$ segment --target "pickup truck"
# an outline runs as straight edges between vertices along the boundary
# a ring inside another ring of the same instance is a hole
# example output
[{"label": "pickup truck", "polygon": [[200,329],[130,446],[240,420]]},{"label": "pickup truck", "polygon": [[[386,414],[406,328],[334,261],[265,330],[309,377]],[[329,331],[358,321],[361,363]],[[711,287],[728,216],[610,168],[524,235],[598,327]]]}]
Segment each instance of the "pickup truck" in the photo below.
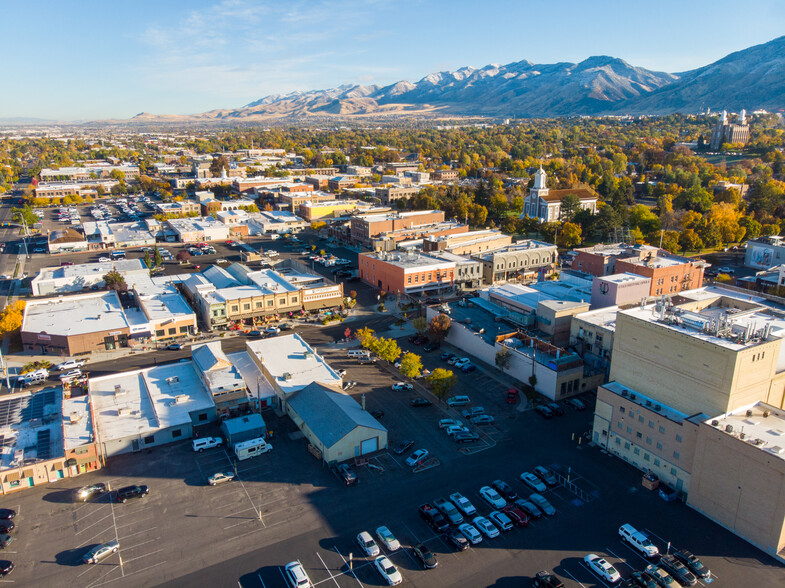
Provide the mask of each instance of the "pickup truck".
[{"label": "pickup truck", "polygon": [[421,504],[418,510],[420,515],[433,530],[439,533],[449,530],[449,524],[441,512],[429,503]]},{"label": "pickup truck", "polygon": [[438,498],[433,501],[434,506],[445,516],[452,525],[459,525],[465,521],[456,507],[449,501],[443,498]]},{"label": "pickup truck", "polygon": [[650,558],[656,557],[659,553],[658,549],[645,534],[639,531],[630,524],[624,524],[619,529],[619,536],[625,541],[644,556]]}]

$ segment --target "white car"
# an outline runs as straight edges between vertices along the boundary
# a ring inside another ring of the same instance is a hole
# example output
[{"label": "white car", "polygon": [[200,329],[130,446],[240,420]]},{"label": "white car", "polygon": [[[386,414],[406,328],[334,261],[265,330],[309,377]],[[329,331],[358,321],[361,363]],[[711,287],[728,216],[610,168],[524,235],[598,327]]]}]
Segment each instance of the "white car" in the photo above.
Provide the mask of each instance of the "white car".
[{"label": "white car", "polygon": [[97,546],[93,548],[83,556],[82,561],[88,564],[96,564],[105,558],[119,550],[119,543],[115,540]]},{"label": "white car", "polygon": [[468,523],[464,523],[459,526],[458,529],[465,538],[473,545],[479,544],[482,540],[482,534],[472,525]]},{"label": "white car", "polygon": [[61,363],[56,366],[56,369],[61,371],[66,370],[70,370],[82,367],[86,362],[82,360],[79,361],[71,359]]},{"label": "white car", "polygon": [[468,358],[461,358],[452,365],[457,368],[461,368],[471,363],[470,359]]},{"label": "white car", "polygon": [[366,530],[357,535],[356,539],[363,552],[367,555],[373,557],[380,555],[380,549],[371,536]]},{"label": "white car", "polygon": [[498,529],[487,518],[482,516],[477,516],[472,521],[473,525],[483,533],[489,539],[498,537],[500,533]]},{"label": "white car", "polygon": [[460,420],[454,419],[441,419],[439,422],[439,426],[441,429],[445,429],[451,426],[463,426],[463,424]]},{"label": "white car", "polygon": [[386,526],[381,526],[376,529],[376,534],[380,541],[388,551],[393,552],[401,548],[400,542],[398,540]]},{"label": "white car", "polygon": [[546,485],[537,476],[530,472],[525,472],[520,475],[520,479],[526,484],[530,487],[537,492],[543,492],[547,490]]},{"label": "white car", "polygon": [[463,426],[458,426],[454,425],[446,428],[445,431],[449,437],[459,433],[466,433],[470,432],[468,428]]},{"label": "white car", "polygon": [[400,382],[396,383],[392,385],[392,390],[395,391],[411,391],[413,388],[412,384],[408,383]]},{"label": "white car", "polygon": [[398,570],[386,556],[382,555],[374,559],[374,564],[377,570],[389,586],[397,585],[402,582],[402,576]]},{"label": "white car", "polygon": [[543,513],[549,516],[552,516],[556,514],[556,510],[548,500],[539,494],[534,493],[529,496],[529,500],[535,504]]},{"label": "white car", "polygon": [[112,260],[108,257],[102,257],[104,256],[100,257],[99,257],[98,261],[101,262],[109,262]]},{"label": "white car", "polygon": [[69,381],[81,376],[82,374],[81,370],[75,369],[60,375],[60,379],[65,381]]},{"label": "white car", "polygon": [[497,491],[489,486],[484,486],[479,491],[482,498],[494,509],[500,509],[505,507],[507,503],[506,503],[505,499],[501,497]]},{"label": "white car", "polygon": [[219,264],[223,264],[228,263],[230,262],[226,259],[222,258],[215,260],[215,263]]},{"label": "white car", "polygon": [[620,581],[621,577],[619,573],[609,562],[595,554],[589,554],[584,557],[584,561],[591,570],[601,578],[611,583],[615,583]]},{"label": "white car", "polygon": [[294,561],[287,564],[284,569],[284,575],[290,588],[312,588],[313,585],[304,568],[299,561]]},{"label": "white car", "polygon": [[472,504],[467,498],[460,493],[456,492],[449,496],[450,499],[460,511],[467,516],[473,516],[477,514],[476,508]]},{"label": "white car", "polygon": [[279,328],[274,326],[269,326],[271,327],[267,327],[264,331],[265,333],[270,334],[276,335],[280,333],[280,329]]},{"label": "white car", "polygon": [[505,514],[498,511],[493,511],[489,514],[489,518],[493,523],[493,524],[503,531],[507,531],[513,529],[513,524],[510,518]]},{"label": "white car", "polygon": [[413,467],[423,460],[428,456],[429,452],[427,449],[418,449],[409,456],[406,461],[406,465]]}]

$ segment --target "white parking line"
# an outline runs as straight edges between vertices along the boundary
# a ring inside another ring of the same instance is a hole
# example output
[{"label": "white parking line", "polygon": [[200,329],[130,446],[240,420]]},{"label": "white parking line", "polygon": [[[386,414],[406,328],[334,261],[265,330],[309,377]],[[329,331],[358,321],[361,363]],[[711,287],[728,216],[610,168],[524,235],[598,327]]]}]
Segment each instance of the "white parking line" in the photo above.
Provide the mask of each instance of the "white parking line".
[{"label": "white parking line", "polygon": [[648,560],[637,551],[624,541],[620,541],[621,544],[640,559],[644,561],[647,565],[652,563],[652,561]]},{"label": "white parking line", "polygon": [[117,528],[120,529],[141,522],[148,520],[152,520],[156,518],[157,517],[148,517],[144,519],[136,519],[131,523],[127,523],[122,525],[118,525]]},{"label": "white parking line", "polygon": [[129,535],[124,535],[122,540],[126,541],[132,537],[144,533],[148,533],[153,530],[157,528],[158,527],[151,527],[136,532]]},{"label": "white parking line", "polygon": [[350,573],[358,583],[361,588],[365,588],[363,585],[357,577],[354,569],[349,567],[347,560],[344,557],[339,551],[336,546],[333,546],[333,550],[339,555],[344,562],[349,571],[344,573]]},{"label": "white parking line", "polygon": [[266,588],[266,587],[263,581],[262,577],[260,573],[257,573],[257,575],[262,586],[262,588]]},{"label": "white parking line", "polygon": [[150,543],[158,541],[158,538],[153,538],[155,539],[150,539],[129,547],[130,546],[123,546],[123,550],[126,552],[137,548]]},{"label": "white parking line", "polygon": [[[320,560],[323,566],[328,573],[329,575],[329,579],[330,579],[334,582],[336,586],[339,586],[333,575],[319,553],[317,552],[316,551],[317,556]],[[316,583],[317,585],[321,583],[322,582],[327,581],[327,579],[324,580]]]},{"label": "white parking line", "polygon": [[78,535],[87,530],[93,527],[102,521],[106,519],[112,517],[114,520],[113,516],[113,513],[109,512],[111,513],[107,515],[96,521],[90,525],[76,532],[75,534]]},{"label": "white parking line", "polygon": [[628,567],[632,570],[635,571],[634,567],[627,563],[625,559],[614,552],[610,549],[606,547],[605,550],[612,555],[618,559],[621,560],[620,563]]},{"label": "white parking line", "polygon": [[563,572],[566,574],[582,587],[585,588],[587,587],[579,581],[565,568],[563,568]]},{"label": "white parking line", "polygon": [[164,551],[163,547],[162,549],[157,550],[137,557],[126,560],[126,564],[143,558],[148,557],[157,553]]}]

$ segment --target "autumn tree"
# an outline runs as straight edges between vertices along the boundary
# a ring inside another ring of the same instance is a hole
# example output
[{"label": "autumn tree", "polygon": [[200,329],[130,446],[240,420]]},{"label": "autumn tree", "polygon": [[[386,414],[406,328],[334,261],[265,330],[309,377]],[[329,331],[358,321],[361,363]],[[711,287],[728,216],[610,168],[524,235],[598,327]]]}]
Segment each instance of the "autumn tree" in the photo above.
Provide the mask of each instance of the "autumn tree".
[{"label": "autumn tree", "polygon": [[116,270],[112,270],[102,277],[107,288],[107,289],[119,292],[125,292],[127,289],[127,285],[124,276]]},{"label": "autumn tree", "polygon": [[704,245],[703,241],[694,229],[684,229],[679,236],[678,241],[681,248],[684,253],[688,251],[698,251],[703,249]]},{"label": "autumn tree", "polygon": [[378,337],[380,338],[374,338],[370,345],[370,350],[382,359],[390,363],[395,362],[400,357],[402,352],[396,340],[392,338]]},{"label": "autumn tree", "polygon": [[511,363],[511,358],[512,358],[510,350],[506,347],[502,347],[495,355],[495,362],[496,366],[504,372],[508,369]]},{"label": "autumn tree", "polygon": [[769,236],[778,235],[780,231],[779,225],[775,224],[763,224],[761,228],[761,236]]},{"label": "autumn tree", "polygon": [[191,259],[191,255],[187,250],[183,249],[178,252],[175,257],[176,260],[181,263],[186,263]]},{"label": "autumn tree", "polygon": [[216,158],[213,158],[209,170],[214,177],[220,177],[223,170],[229,170],[229,162],[225,156],[222,155]]},{"label": "autumn tree", "polygon": [[355,335],[356,339],[360,342],[361,346],[365,348],[370,348],[372,342],[376,339],[375,335],[375,331],[367,327],[363,327],[355,331]]},{"label": "autumn tree", "polygon": [[24,311],[26,303],[22,300],[16,300],[5,307],[0,315],[0,338],[17,331],[21,328],[23,319]]},{"label": "autumn tree", "polygon": [[569,248],[575,247],[581,243],[581,226],[570,222],[565,222],[560,231],[557,238],[557,245]]},{"label": "autumn tree", "polygon": [[447,370],[443,368],[435,368],[432,373],[425,378],[426,383],[430,386],[431,390],[436,397],[442,400],[446,397],[457,382],[458,378],[451,370]]},{"label": "autumn tree", "polygon": [[438,315],[434,316],[428,324],[428,335],[431,340],[439,343],[445,339],[451,326],[451,321],[450,317],[443,313],[439,313]]},{"label": "autumn tree", "polygon": [[412,320],[412,325],[417,332],[421,334],[425,332],[428,327],[428,323],[426,317],[417,317]]},{"label": "autumn tree", "polygon": [[560,212],[559,219],[564,222],[572,221],[574,216],[580,208],[581,205],[579,196],[573,193],[567,193],[562,199],[560,205]]},{"label": "autumn tree", "polygon": [[717,203],[712,206],[707,215],[707,224],[716,235],[718,241],[718,245],[739,241],[744,237],[745,229],[739,225],[739,221],[741,214],[737,207],[729,203]]},{"label": "autumn tree", "polygon": [[409,378],[415,378],[422,372],[423,366],[420,356],[410,352],[407,352],[402,355],[400,370],[403,375]]}]

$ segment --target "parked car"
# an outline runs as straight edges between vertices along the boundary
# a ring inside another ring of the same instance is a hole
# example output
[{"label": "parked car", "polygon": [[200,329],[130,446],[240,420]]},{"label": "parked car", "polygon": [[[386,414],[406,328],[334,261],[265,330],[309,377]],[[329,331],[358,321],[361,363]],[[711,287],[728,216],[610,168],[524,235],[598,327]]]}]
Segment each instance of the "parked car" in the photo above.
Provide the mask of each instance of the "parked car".
[{"label": "parked car", "polygon": [[498,479],[492,482],[492,487],[507,501],[512,502],[518,499],[518,495],[510,485],[502,480]]},{"label": "parked car", "polygon": [[702,579],[706,579],[711,577],[711,572],[702,562],[702,561],[693,554],[684,549],[674,551],[673,555],[692,571],[697,576]]},{"label": "parked car", "polygon": [[552,487],[557,485],[558,481],[554,473],[549,469],[543,466],[537,466],[533,469],[533,473],[543,481],[547,486]]},{"label": "parked car", "polygon": [[425,407],[430,406],[433,404],[428,400],[427,399],[420,397],[416,397],[418,398],[415,398],[410,401],[410,405],[413,407]]},{"label": "parked car", "polygon": [[564,588],[564,584],[554,575],[546,571],[539,571],[532,580],[532,588]]},{"label": "parked car", "polygon": [[615,583],[621,581],[621,576],[617,570],[609,562],[595,554],[589,554],[584,557],[584,561],[589,568],[602,579],[611,583]]},{"label": "parked car", "polygon": [[132,486],[121,487],[117,492],[117,502],[124,503],[131,499],[146,497],[149,493],[149,488],[145,485],[130,485]]},{"label": "parked car", "polygon": [[478,416],[485,413],[485,408],[478,406],[477,407],[473,407],[465,409],[461,411],[462,416],[467,419],[473,416]]},{"label": "parked car", "polygon": [[470,432],[468,428],[464,426],[449,426],[444,430],[448,436],[453,436],[457,434],[468,433]]},{"label": "parked car", "polygon": [[451,359],[452,358],[456,357],[454,353],[449,352],[445,352],[441,354],[440,359],[443,361],[447,361]]},{"label": "parked car", "polygon": [[14,509],[4,508],[0,508],[0,520],[10,520],[14,518],[18,514]]},{"label": "parked car", "polygon": [[86,502],[96,496],[103,494],[107,491],[107,486],[103,483],[95,483],[97,484],[88,485],[81,488],[76,492],[76,496],[79,501]]},{"label": "parked car", "polygon": [[472,432],[460,432],[453,435],[453,441],[457,443],[472,443],[480,440],[479,434]]},{"label": "parked car", "polygon": [[420,505],[418,511],[421,517],[435,532],[440,533],[447,531],[449,528],[449,523],[442,513],[432,505],[428,503]]},{"label": "parked car", "polygon": [[469,418],[470,422],[474,424],[492,424],[495,420],[493,416],[485,414],[479,414],[481,415],[476,415]]},{"label": "parked car", "polygon": [[659,566],[664,569],[680,583],[680,584],[690,586],[697,584],[697,578],[687,567],[672,554],[667,554],[662,556],[659,562]]},{"label": "parked car", "polygon": [[399,585],[402,581],[402,576],[396,567],[386,556],[380,555],[374,559],[374,565],[379,573],[388,585]]},{"label": "parked car", "polygon": [[471,544],[461,532],[456,530],[451,531],[447,531],[444,537],[447,543],[453,547],[457,551],[463,551],[469,548]]},{"label": "parked car", "polygon": [[13,544],[14,539],[11,535],[5,534],[0,534],[0,549],[6,549],[12,542]]},{"label": "parked car", "polygon": [[531,472],[523,472],[520,476],[520,478],[524,483],[537,492],[545,492],[547,488],[546,484],[539,478]]},{"label": "parked car", "polygon": [[298,561],[294,561],[287,564],[284,568],[283,574],[287,582],[291,588],[312,588],[313,585],[302,564]]},{"label": "parked car", "polygon": [[80,368],[87,362],[83,360],[77,360],[71,359],[63,362],[57,365],[56,369],[60,371],[71,370],[75,369]]},{"label": "parked car", "polygon": [[470,501],[464,496],[461,493],[457,492],[450,495],[449,497],[452,502],[464,515],[468,516],[472,516],[477,513],[476,509]]},{"label": "parked car", "polygon": [[545,419],[549,419],[553,418],[554,414],[548,407],[543,405],[535,406],[535,411]]},{"label": "parked car", "polygon": [[252,330],[245,333],[250,337],[262,337],[262,332],[258,330]]},{"label": "parked car", "polygon": [[543,515],[542,511],[533,503],[531,501],[523,499],[516,500],[515,504],[531,518],[534,519],[540,519]]},{"label": "parked car", "polygon": [[481,496],[492,508],[496,509],[500,509],[506,506],[506,501],[500,496],[498,492],[489,486],[483,486],[479,492]]},{"label": "parked car", "polygon": [[11,520],[0,520],[0,534],[8,534],[13,531],[16,527],[15,523]]},{"label": "parked car", "polygon": [[221,438],[215,437],[204,437],[202,438],[197,438],[192,440],[192,447],[193,451],[197,452],[201,452],[207,449],[218,447],[222,445],[223,441]]},{"label": "parked car", "polygon": [[643,571],[634,571],[630,577],[625,582],[621,584],[621,588],[658,588],[658,584],[655,578],[647,572]]},{"label": "parked car", "polygon": [[399,550],[401,546],[398,540],[386,526],[381,526],[376,529],[376,534],[382,544],[389,551],[393,552]]},{"label": "parked car", "polygon": [[347,486],[356,485],[359,481],[358,477],[352,468],[348,464],[342,463],[344,464],[339,464],[334,467],[333,470],[337,477]]},{"label": "parked car", "polygon": [[356,540],[364,554],[371,557],[377,557],[380,553],[380,549],[371,536],[366,530],[357,534]]},{"label": "parked car", "polygon": [[463,424],[460,420],[454,419],[441,419],[439,422],[439,429],[445,429],[451,426],[463,426]]},{"label": "parked car", "polygon": [[462,523],[458,528],[462,535],[473,545],[479,544],[482,540],[482,534],[472,525],[468,523]]},{"label": "parked car", "polygon": [[271,335],[276,335],[280,333],[280,329],[278,327],[272,326],[268,326],[264,331],[266,334]]},{"label": "parked car", "polygon": [[556,514],[556,510],[546,498],[539,494],[535,493],[529,496],[529,500],[535,504],[543,513],[549,516],[552,516]]},{"label": "parked car", "polygon": [[522,527],[527,526],[530,520],[529,516],[514,503],[513,504],[509,504],[502,509],[502,512],[517,526]]},{"label": "parked car", "polygon": [[422,461],[429,455],[429,451],[426,449],[418,449],[409,456],[406,460],[406,465],[412,467],[416,466],[418,464]]},{"label": "parked car", "polygon": [[500,533],[494,524],[487,518],[482,516],[478,516],[472,520],[472,524],[485,535],[489,539],[498,537]]},{"label": "parked car", "polygon": [[584,402],[577,398],[571,398],[566,400],[566,403],[578,411],[582,411],[586,409]]},{"label": "parked car", "polygon": [[231,472],[217,472],[207,478],[208,485],[213,486],[226,482],[229,482],[235,479],[235,474]]},{"label": "parked car", "polygon": [[96,564],[110,555],[117,552],[119,549],[119,541],[113,540],[94,547],[83,556],[83,562],[89,564]]},{"label": "parked car", "polygon": [[554,414],[559,416],[564,415],[564,410],[558,403],[554,402],[552,403],[545,404]]},{"label": "parked car", "polygon": [[645,571],[653,577],[658,585],[663,588],[681,588],[681,584],[676,580],[663,568],[653,564],[645,567]]},{"label": "parked car", "polygon": [[463,521],[463,517],[457,508],[450,501],[440,497],[433,501],[433,505],[441,511],[442,513],[452,525],[460,525]]},{"label": "parked car", "polygon": [[183,349],[183,345],[179,343],[174,343],[167,345],[166,349],[169,350],[181,350]]},{"label": "parked car", "polygon": [[396,383],[392,385],[392,390],[395,391],[411,391],[413,388],[412,384],[408,383],[400,382]]},{"label": "parked car", "polygon": [[639,531],[630,524],[624,524],[619,527],[618,532],[622,540],[625,541],[642,555],[648,558],[653,558],[659,555],[659,551],[646,534]]},{"label": "parked car", "polygon": [[60,379],[64,381],[69,381],[79,377],[83,374],[80,369],[74,369],[60,375]]},{"label": "parked car", "polygon": [[413,550],[415,556],[421,563],[425,569],[433,569],[439,565],[436,557],[425,544],[418,544],[413,547]]},{"label": "parked car", "polygon": [[494,525],[502,531],[508,531],[513,528],[513,524],[512,520],[503,513],[499,511],[493,510],[488,516],[488,517]]},{"label": "parked car", "polygon": [[394,454],[401,455],[413,447],[415,443],[413,440],[403,440],[397,445],[393,448]]}]

